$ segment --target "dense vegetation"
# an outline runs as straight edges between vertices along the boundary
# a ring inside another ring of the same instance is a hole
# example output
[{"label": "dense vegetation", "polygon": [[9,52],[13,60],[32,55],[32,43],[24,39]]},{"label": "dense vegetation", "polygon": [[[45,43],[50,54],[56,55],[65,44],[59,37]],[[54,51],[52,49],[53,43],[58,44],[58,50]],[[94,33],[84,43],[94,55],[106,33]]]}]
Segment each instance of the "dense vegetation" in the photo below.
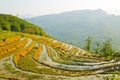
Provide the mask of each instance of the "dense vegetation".
[{"label": "dense vegetation", "polygon": [[12,31],[21,32],[25,32],[29,33],[36,34],[43,36],[47,36],[47,37],[50,35],[46,34],[46,33],[42,28],[33,24],[26,21],[15,16],[10,15],[6,14],[0,14],[0,28],[3,30]]},{"label": "dense vegetation", "polygon": [[[119,57],[120,56],[120,52],[115,50],[113,47],[113,46],[110,40],[104,40],[104,41],[100,43],[101,42],[96,42],[96,44],[94,47],[93,44],[93,38],[89,36],[86,40],[86,44],[84,48],[84,49],[89,52],[94,53],[97,55],[99,55],[103,56],[107,58],[107,57],[111,58],[110,57],[112,58],[116,56]],[[92,50],[92,45],[94,48]]]}]

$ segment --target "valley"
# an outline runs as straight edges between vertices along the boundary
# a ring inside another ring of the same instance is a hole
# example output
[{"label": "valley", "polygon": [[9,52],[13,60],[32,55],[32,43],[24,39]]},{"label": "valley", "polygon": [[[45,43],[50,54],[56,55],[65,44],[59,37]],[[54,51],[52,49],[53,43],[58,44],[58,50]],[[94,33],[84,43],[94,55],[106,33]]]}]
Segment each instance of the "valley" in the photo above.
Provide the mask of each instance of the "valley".
[{"label": "valley", "polygon": [[0,80],[120,80],[120,4],[120,0],[63,0],[1,0],[0,3]]}]

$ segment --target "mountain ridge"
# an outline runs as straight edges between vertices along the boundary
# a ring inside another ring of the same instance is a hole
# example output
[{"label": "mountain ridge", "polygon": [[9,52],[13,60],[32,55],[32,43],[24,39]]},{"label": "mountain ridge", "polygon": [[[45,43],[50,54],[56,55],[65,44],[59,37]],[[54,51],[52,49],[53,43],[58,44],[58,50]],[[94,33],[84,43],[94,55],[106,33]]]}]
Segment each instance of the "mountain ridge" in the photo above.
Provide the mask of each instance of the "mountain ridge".
[{"label": "mountain ridge", "polygon": [[120,23],[119,25],[120,17],[120,16],[110,15],[105,12],[105,11],[99,9],[95,10],[83,10],[71,11],[58,14],[53,14],[45,16],[41,16],[33,18],[27,19],[29,21],[38,25],[41,25],[48,33],[52,35],[56,38],[60,40],[65,41],[69,43],[72,43],[78,46],[84,47],[83,46],[85,42],[84,40],[89,36],[93,37],[94,41],[94,42],[99,41],[101,42],[102,41],[106,39],[111,39],[113,43],[114,47],[118,47],[119,41],[120,40],[119,35],[119,29]]}]

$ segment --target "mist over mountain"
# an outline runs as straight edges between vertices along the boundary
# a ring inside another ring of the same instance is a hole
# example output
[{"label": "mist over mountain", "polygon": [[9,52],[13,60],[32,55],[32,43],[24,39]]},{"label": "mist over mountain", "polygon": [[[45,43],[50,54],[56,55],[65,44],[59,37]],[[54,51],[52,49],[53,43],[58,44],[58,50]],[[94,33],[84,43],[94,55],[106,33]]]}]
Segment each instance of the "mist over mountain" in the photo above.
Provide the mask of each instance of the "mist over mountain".
[{"label": "mist over mountain", "polygon": [[79,46],[83,47],[83,46],[85,43],[85,39],[89,36],[91,36],[93,38],[93,42],[100,41],[101,43],[104,39],[108,39],[112,40],[113,46],[118,48],[120,44],[119,42],[120,40],[120,36],[119,38],[120,33],[119,28],[120,30],[120,16],[110,15],[109,15],[104,11],[100,9],[96,9],[98,10],[81,10],[66,12],[58,14],[53,14],[41,16],[36,17],[27,19],[29,21],[38,25],[42,26],[45,30],[47,32],[52,35],[56,38],[62,41],[63,41]]},{"label": "mist over mountain", "polygon": [[17,15],[21,18],[31,18],[35,16],[31,14],[26,14],[24,15]]}]

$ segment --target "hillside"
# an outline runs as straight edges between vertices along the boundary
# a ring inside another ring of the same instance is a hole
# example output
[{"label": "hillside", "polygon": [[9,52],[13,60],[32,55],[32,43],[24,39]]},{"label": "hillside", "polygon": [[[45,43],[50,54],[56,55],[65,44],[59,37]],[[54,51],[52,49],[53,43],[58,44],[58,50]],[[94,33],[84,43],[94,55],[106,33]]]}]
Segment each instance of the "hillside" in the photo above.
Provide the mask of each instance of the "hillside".
[{"label": "hillside", "polygon": [[[0,30],[0,80],[46,80],[69,80],[71,79],[76,80],[80,79],[91,80],[101,80],[107,79],[108,78],[104,76],[102,76],[106,74],[107,76],[109,75],[108,73],[118,70],[119,72],[119,66],[120,64],[119,57],[116,57],[111,59],[97,55],[92,54],[87,52],[80,48],[57,40],[45,37],[32,34],[17,32],[13,32]],[[88,73],[90,75],[92,75],[87,77]],[[101,76],[97,74],[101,73]],[[94,78],[93,76],[94,73]]]},{"label": "hillside", "polygon": [[120,26],[119,22],[120,20],[120,16],[110,15],[109,15],[105,12],[103,10],[97,9],[99,10],[82,10],[66,12],[58,14],[53,14],[49,15],[39,16],[34,18],[26,19],[29,21],[38,25],[44,26],[43,27],[46,31],[57,39],[79,46],[84,47],[85,41],[85,39],[89,36],[93,37],[93,39],[94,45],[96,41],[100,41],[101,42],[106,39],[108,39],[112,40],[113,45],[115,49],[119,49],[120,42],[119,44],[120,39],[119,34],[120,36],[120,30],[119,32]]},{"label": "hillside", "polygon": [[39,26],[37,26],[31,23],[19,18],[18,17],[6,14],[0,14],[0,28],[3,30],[11,31],[22,32],[34,34],[43,35],[41,36],[46,36],[49,37],[47,36],[51,37]]}]

